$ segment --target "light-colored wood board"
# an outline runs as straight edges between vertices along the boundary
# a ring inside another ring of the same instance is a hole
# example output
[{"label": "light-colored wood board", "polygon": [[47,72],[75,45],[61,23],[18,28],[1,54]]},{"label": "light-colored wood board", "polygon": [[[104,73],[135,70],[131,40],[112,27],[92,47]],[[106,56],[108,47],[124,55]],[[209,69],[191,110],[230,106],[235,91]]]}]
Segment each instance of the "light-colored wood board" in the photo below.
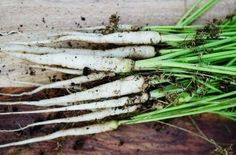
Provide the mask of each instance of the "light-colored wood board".
[{"label": "light-colored wood board", "polygon": [[[85,0],[35,0],[0,0],[0,31],[9,31],[16,30],[20,27],[20,30],[26,31],[29,30],[52,30],[53,27],[56,30],[75,30],[79,27],[75,22],[79,23],[82,27],[102,25],[104,23],[106,24],[110,15],[116,13],[120,16],[121,20],[120,19],[121,24],[147,25],[145,24],[155,25],[174,24],[192,4],[195,0]],[[214,18],[221,18],[232,12],[236,6],[236,0],[220,0],[220,2],[203,17],[199,22],[204,23],[208,22]],[[84,21],[80,18],[85,17]],[[45,19],[45,23],[43,22],[43,18]],[[23,27],[19,26],[23,24]]]},{"label": "light-colored wood board", "polygon": [[[46,33],[64,31],[74,31],[81,27],[87,27],[107,24],[110,15],[116,13],[120,16],[120,24],[145,25],[147,24],[152,25],[164,25],[176,23],[188,8],[193,4],[194,0],[115,0],[112,1],[108,0],[76,0],[78,1],[70,0],[0,0],[0,32],[19,31],[23,31],[23,33],[0,37],[0,44],[9,42],[10,41],[25,41],[35,39],[35,40],[48,38]],[[29,63],[25,61],[22,64],[22,61],[12,58],[0,53],[0,87],[13,86],[27,86],[14,83],[6,79],[16,79],[20,81],[24,81],[40,83],[48,83],[48,76],[58,75],[58,73],[52,72],[44,73],[37,70],[37,76],[21,76],[25,71],[29,69]],[[197,21],[196,24],[209,22],[214,18],[222,18],[234,11],[236,7],[236,0],[221,0],[218,4]],[[7,71],[13,69],[16,70],[9,72]],[[81,20],[83,16],[86,20]],[[7,68],[2,66],[6,66],[10,68]]]}]

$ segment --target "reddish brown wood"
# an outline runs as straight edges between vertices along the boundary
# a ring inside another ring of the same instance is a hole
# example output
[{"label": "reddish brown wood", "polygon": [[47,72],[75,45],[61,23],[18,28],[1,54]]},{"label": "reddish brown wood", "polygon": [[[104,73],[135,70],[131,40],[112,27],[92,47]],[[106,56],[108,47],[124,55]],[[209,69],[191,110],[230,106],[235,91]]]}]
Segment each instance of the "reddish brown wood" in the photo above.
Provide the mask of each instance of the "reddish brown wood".
[{"label": "reddish brown wood", "polygon": [[[174,154],[181,155],[207,155],[214,150],[214,146],[203,140],[183,131],[156,123],[145,123],[147,124],[142,124],[126,126],[121,126],[118,130],[110,132],[87,136],[69,137],[24,146],[7,148],[0,150],[0,154],[25,155],[29,155],[34,154],[38,155],[57,154],[103,154],[145,154],[170,155]],[[228,147],[231,144],[236,144],[236,135],[234,131],[236,130],[236,124],[230,121],[210,115],[202,115],[194,118],[201,129],[208,137],[214,139],[219,144],[224,147]],[[45,134],[57,129],[58,126],[47,126],[49,127],[36,128],[24,131],[25,132],[9,133],[0,133],[0,143],[4,143],[8,142]],[[35,115],[9,116],[0,117],[0,128],[14,128],[19,124],[24,125],[34,121],[45,119],[48,117],[48,114],[44,115],[40,115]],[[182,118],[169,121],[169,123],[197,132],[196,128],[194,127],[189,118]],[[20,106],[8,107],[1,106],[0,111],[21,110],[32,109],[33,107]],[[40,93],[35,96],[26,98],[29,100],[38,99],[47,97],[44,93]],[[62,91],[48,92],[50,96],[58,96]],[[15,89],[4,89],[4,92],[13,92],[21,91]],[[0,97],[0,101],[5,101],[11,99],[4,97]],[[236,147],[233,146],[234,151],[236,151]],[[59,126],[63,128],[66,126]]]}]

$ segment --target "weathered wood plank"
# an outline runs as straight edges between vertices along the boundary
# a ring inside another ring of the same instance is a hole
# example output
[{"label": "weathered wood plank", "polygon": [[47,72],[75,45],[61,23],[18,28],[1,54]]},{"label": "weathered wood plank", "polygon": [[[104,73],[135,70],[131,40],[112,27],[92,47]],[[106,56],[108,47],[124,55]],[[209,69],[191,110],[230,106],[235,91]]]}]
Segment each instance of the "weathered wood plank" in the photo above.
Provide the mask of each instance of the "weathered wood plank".
[{"label": "weathered wood plank", "polygon": [[[44,33],[61,30],[75,30],[82,25],[82,27],[106,24],[110,15],[116,13],[121,17],[121,23],[139,25],[170,24],[174,24],[184,12],[193,2],[193,0],[130,0],[119,0],[115,1],[103,0],[88,0],[84,1],[80,0],[77,1],[69,0],[0,0],[0,32],[17,31],[22,31],[28,33],[35,31],[43,31]],[[145,154],[170,155],[174,154],[181,155],[207,155],[213,150],[213,146],[199,138],[193,136],[177,129],[162,126],[157,123],[144,124],[129,126],[124,126],[115,131],[89,136],[72,137],[40,143],[28,146],[14,147],[0,150],[0,154],[24,155],[37,154],[43,155],[52,154],[134,154]],[[224,146],[232,144],[236,144],[235,123],[208,116],[196,117],[197,123],[206,135],[215,140],[220,144]],[[204,23],[208,22],[213,18],[220,18],[232,12],[236,7],[236,0],[221,0],[220,4],[210,11],[197,22]],[[37,115],[24,115],[16,117],[12,116],[0,117],[0,128],[15,127],[20,124],[23,125],[41,119],[46,119],[47,116]],[[9,134],[0,134],[0,143],[11,141],[46,133],[48,128],[28,130],[26,132]],[[196,131],[192,124],[188,118],[174,120],[169,122],[181,127]],[[14,62],[13,68],[17,69],[19,65],[18,60],[11,60],[3,55],[0,60],[0,71],[4,64]],[[36,96],[32,97],[27,97],[28,100],[43,98],[60,94],[62,92],[54,91],[55,92],[40,93]],[[15,110],[32,109],[32,107],[1,107],[0,111],[9,110]],[[9,89],[5,88],[0,90],[4,92],[14,92],[23,91],[23,89]],[[6,80],[8,77],[17,78],[14,72],[7,76],[3,76]],[[9,36],[9,40],[17,40],[23,37],[16,38],[13,36]],[[6,86],[10,83],[1,82],[0,86]],[[5,97],[0,97],[1,101],[10,99]],[[0,41],[4,42],[5,38],[0,37]],[[34,78],[37,82],[38,79],[42,80],[42,77]],[[20,71],[25,73],[25,67]],[[236,146],[232,147],[236,152]],[[85,17],[84,21],[81,17]]]},{"label": "weathered wood plank", "polygon": [[[106,24],[110,15],[116,13],[121,17],[121,24],[125,24],[144,25],[148,24],[152,25],[175,24],[176,22],[194,1],[195,0],[122,0],[113,1],[107,0],[85,0],[87,1],[80,0],[76,1],[70,0],[20,0],[22,1],[14,0],[0,0],[0,31],[7,31],[18,30],[18,28],[23,31],[42,30],[47,31],[52,30],[75,30],[79,27],[75,22],[79,23],[79,26],[85,27],[90,26],[96,26]],[[210,10],[199,22],[203,23],[208,22],[214,18],[221,18],[230,13],[236,8],[236,0],[221,0],[217,6]]]},{"label": "weathered wood plank", "polygon": [[[0,0],[0,32],[17,31],[23,32],[23,34],[15,34],[7,36],[0,36],[0,44],[9,42],[10,41],[25,41],[34,39],[34,40],[47,38],[47,33],[52,32],[64,31],[68,30],[70,31],[75,30],[81,27],[95,26],[99,25],[106,24],[111,14],[117,13],[121,18],[120,23],[125,24],[144,25],[148,24],[153,25],[174,24],[194,1],[192,0],[136,0],[138,1],[120,0],[116,1],[102,0],[75,1],[69,0],[51,0],[47,1],[43,0],[39,1],[40,0]],[[57,75],[57,77],[62,76],[58,73],[48,71],[47,74],[37,69],[36,72],[37,76],[22,75],[29,70],[30,64],[26,61],[21,61],[15,58],[7,56],[7,55],[0,53],[0,81],[6,81],[4,83],[0,82],[0,87],[13,86],[11,87],[26,86],[31,86],[24,84],[17,84],[11,81],[15,79],[20,81],[24,81],[40,83],[48,83],[50,77]],[[204,23],[208,22],[214,18],[221,18],[232,12],[236,6],[236,0],[221,0],[219,3],[197,22]]]}]

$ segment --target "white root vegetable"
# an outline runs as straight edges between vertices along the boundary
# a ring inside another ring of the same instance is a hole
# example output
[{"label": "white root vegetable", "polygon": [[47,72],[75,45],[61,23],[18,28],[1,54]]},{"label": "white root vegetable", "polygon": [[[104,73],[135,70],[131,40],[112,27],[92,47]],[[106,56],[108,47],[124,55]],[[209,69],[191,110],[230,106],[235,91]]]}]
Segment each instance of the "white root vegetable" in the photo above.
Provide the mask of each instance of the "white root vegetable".
[{"label": "white root vegetable", "polygon": [[107,108],[111,108],[125,106],[137,104],[140,104],[146,102],[148,99],[149,98],[147,94],[143,94],[142,96],[128,97],[122,97],[117,99],[113,99],[101,101],[88,103],[63,107],[54,108],[39,110],[26,111],[14,112],[10,112],[0,113],[0,115],[9,115],[26,114],[32,114],[41,113],[58,112],[67,111],[86,110],[93,110]]},{"label": "white root vegetable", "polygon": [[122,114],[131,113],[135,111],[136,111],[139,106],[138,105],[134,105],[134,106],[127,107],[121,108],[122,109],[116,108],[104,109],[93,112],[86,114],[78,116],[72,117],[63,118],[50,120],[39,122],[34,123],[27,125],[27,126],[16,129],[4,130],[0,130],[0,132],[14,132],[23,130],[28,128],[37,126],[53,124],[66,123],[75,123],[89,121],[99,120],[109,116],[113,116]]},{"label": "white root vegetable", "polygon": [[37,87],[42,86],[43,86],[43,84],[30,82],[20,81],[19,81],[8,79],[8,81],[10,81],[12,83],[20,84],[24,84]]},{"label": "white root vegetable", "polygon": [[31,65],[32,68],[39,68],[53,71],[58,72],[69,74],[76,75],[83,75],[83,70],[70,69],[66,68],[57,67],[53,67],[42,65]]},{"label": "white root vegetable", "polygon": [[120,23],[118,26],[117,24],[118,30],[119,31],[129,31],[136,30],[142,28],[139,26],[131,25],[127,24],[123,24],[121,25]]},{"label": "white root vegetable", "polygon": [[83,127],[79,128],[75,128],[64,130],[58,131],[48,135],[37,137],[20,141],[16,142],[8,143],[9,144],[4,144],[0,145],[0,148],[4,148],[6,147],[23,145],[28,144],[39,142],[46,141],[58,138],[60,137],[73,136],[85,135],[99,133],[113,130],[117,129],[119,125],[117,121],[110,121],[102,124],[98,124],[90,125]]},{"label": "white root vegetable", "polygon": [[8,102],[0,102],[0,105],[24,105],[45,106],[50,106],[57,105],[64,106],[69,105],[74,102],[79,102],[83,101],[96,100],[106,98],[117,97],[132,94],[139,93],[143,91],[147,86],[146,79],[142,76],[134,75],[122,79],[107,83],[87,90],[67,95],[59,97],[52,98],[50,99],[46,99],[38,101],[28,101]]},{"label": "white root vegetable", "polygon": [[20,33],[16,31],[11,31],[9,32],[0,32],[0,36],[7,36],[13,34]]},{"label": "white root vegetable", "polygon": [[106,57],[111,57],[130,58],[134,58],[138,59],[149,58],[155,56],[156,53],[154,47],[150,46],[130,46],[117,48],[105,50],[99,50],[81,49],[77,49],[61,48],[41,47],[33,46],[21,45],[7,44],[9,45],[4,45],[0,46],[0,50],[6,52],[18,52],[36,54],[48,54],[63,53],[81,55],[90,55]]},{"label": "white root vegetable", "polygon": [[[44,70],[37,68],[29,67],[34,64],[29,62],[21,59],[15,58],[3,52],[0,52],[0,71],[1,69],[0,78],[0,87],[30,87],[35,86],[39,84],[47,84],[51,82],[49,78],[54,76],[57,79],[62,79],[63,75],[62,73],[48,70]],[[29,74],[34,73],[31,75]]]},{"label": "white root vegetable", "polygon": [[[94,33],[94,31],[98,31],[99,32],[106,29],[106,26],[104,25],[100,26],[90,27],[80,28],[76,30],[78,31],[72,32],[65,32],[52,34],[49,36],[58,36],[73,35],[81,32]],[[133,25],[124,24],[120,25],[122,24],[118,24],[117,27],[117,31],[131,31],[136,30],[141,28],[141,27]]]},{"label": "white root vegetable", "polygon": [[160,43],[162,39],[159,33],[158,32],[144,31],[138,31],[134,32],[119,32],[103,35],[104,34],[94,33],[90,33],[76,32],[69,35],[62,36],[58,38],[45,40],[41,40],[29,42],[15,42],[16,44],[31,45],[41,45],[45,46],[49,44],[60,42],[74,41],[83,42],[95,43],[102,44],[106,44],[111,43],[109,44],[129,45],[143,44],[150,45],[154,45]]},{"label": "white root vegetable", "polygon": [[[38,30],[40,31],[28,31],[20,32],[14,33],[16,32],[10,32],[11,34],[10,36],[9,33],[6,35],[0,37],[0,43],[3,44],[7,44],[13,42],[19,41],[24,42],[26,42],[34,40],[44,40],[49,38],[51,39],[53,38],[52,34],[56,33],[55,32],[47,31],[42,31]],[[62,32],[61,30],[60,32]],[[59,33],[58,31],[57,33]],[[56,38],[55,36],[54,38]]]},{"label": "white root vegetable", "polygon": [[37,88],[32,91],[28,92],[24,92],[19,94],[12,94],[0,93],[0,95],[11,96],[16,96],[31,95],[40,91],[44,90],[44,89],[61,88],[67,88],[73,84],[80,84],[85,83],[102,79],[109,76],[110,77],[114,76],[116,74],[112,73],[94,73],[87,76],[83,76],[77,77],[67,80],[60,81],[44,85],[41,86]]},{"label": "white root vegetable", "polygon": [[18,58],[30,61],[34,63],[36,63],[46,65],[58,65],[64,67],[76,69],[80,69],[81,70],[87,67],[93,70],[104,71],[123,72],[127,72],[131,71],[134,64],[134,61],[130,59],[116,58],[111,58],[96,56],[85,55],[81,55],[62,53],[50,54],[42,55],[28,54],[24,54],[16,52],[5,52],[8,54]]},{"label": "white root vegetable", "polygon": [[95,43],[104,44],[104,43],[121,44],[156,44],[160,43],[161,39],[161,37],[159,33],[158,32],[144,31],[139,31],[137,32],[120,32],[108,34],[107,35],[92,33],[78,33],[74,35],[70,35],[59,37],[59,38],[52,41],[53,42],[69,41],[73,40],[74,41],[79,41]]}]

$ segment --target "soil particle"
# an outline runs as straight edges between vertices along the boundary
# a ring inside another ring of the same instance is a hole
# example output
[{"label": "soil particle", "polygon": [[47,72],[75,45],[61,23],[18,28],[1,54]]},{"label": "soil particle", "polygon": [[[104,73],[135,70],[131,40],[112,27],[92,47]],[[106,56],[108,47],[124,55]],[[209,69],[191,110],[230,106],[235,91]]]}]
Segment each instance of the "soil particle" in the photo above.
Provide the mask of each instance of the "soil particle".
[{"label": "soil particle", "polygon": [[76,22],[75,23],[75,24],[78,28],[80,25],[80,23]]},{"label": "soil particle", "polygon": [[45,152],[41,150],[40,149],[39,155],[45,155]]},{"label": "soil particle", "polygon": [[[42,128],[44,127],[42,126],[35,126],[31,128],[29,128],[29,134],[32,135],[37,132]],[[40,122],[45,121],[43,119],[39,118],[34,121],[35,122]]]},{"label": "soil particle", "polygon": [[19,111],[18,110],[18,108],[16,107],[12,107],[12,111],[15,112]]},{"label": "soil particle", "polygon": [[84,67],[83,71],[83,75],[86,76],[90,74],[92,72],[90,68],[86,67]]},{"label": "soil particle", "polygon": [[[124,110],[126,108],[121,106],[116,108],[120,110]],[[116,109],[115,109],[115,110],[116,110]]]},{"label": "soil particle", "polygon": [[58,77],[57,79],[57,75],[53,75],[52,77],[49,77],[50,82],[54,82],[61,81]]},{"label": "soil particle", "polygon": [[78,150],[83,149],[84,143],[85,145],[85,140],[84,139],[80,139],[76,141],[73,147],[74,150]]},{"label": "soil particle", "polygon": [[86,20],[86,18],[82,16],[81,15],[81,20],[84,21]]},{"label": "soil particle", "polygon": [[120,18],[121,17],[116,15],[118,14],[112,14],[109,19],[109,24],[110,25],[106,26],[105,30],[102,31],[103,34],[107,34],[116,32],[117,31]]},{"label": "soil particle", "polygon": [[124,143],[124,141],[122,140],[119,141],[119,146],[122,146]]},{"label": "soil particle", "polygon": [[23,32],[21,28],[24,26],[22,25],[21,23],[17,29],[18,29],[18,32]]},{"label": "soil particle", "polygon": [[69,47],[72,47],[73,46],[71,41],[70,41],[67,43]]},{"label": "soil particle", "polygon": [[46,23],[45,18],[43,16],[42,21],[44,23]]},{"label": "soil particle", "polygon": [[32,76],[36,75],[35,74],[35,69],[34,71],[32,67],[29,67],[29,74]]}]

